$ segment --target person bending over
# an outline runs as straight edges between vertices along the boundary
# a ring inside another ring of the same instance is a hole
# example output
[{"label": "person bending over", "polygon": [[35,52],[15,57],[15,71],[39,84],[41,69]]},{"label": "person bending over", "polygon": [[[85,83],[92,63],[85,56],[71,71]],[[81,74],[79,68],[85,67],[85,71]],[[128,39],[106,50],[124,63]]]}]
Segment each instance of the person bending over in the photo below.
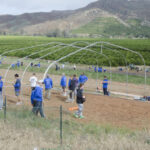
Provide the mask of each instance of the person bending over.
[{"label": "person bending over", "polygon": [[32,112],[36,115],[38,115],[39,111],[41,116],[42,117],[44,118],[45,116],[43,110],[43,90],[41,86],[40,85],[36,85],[36,87],[32,90],[31,97],[31,101],[32,107],[33,105]]}]

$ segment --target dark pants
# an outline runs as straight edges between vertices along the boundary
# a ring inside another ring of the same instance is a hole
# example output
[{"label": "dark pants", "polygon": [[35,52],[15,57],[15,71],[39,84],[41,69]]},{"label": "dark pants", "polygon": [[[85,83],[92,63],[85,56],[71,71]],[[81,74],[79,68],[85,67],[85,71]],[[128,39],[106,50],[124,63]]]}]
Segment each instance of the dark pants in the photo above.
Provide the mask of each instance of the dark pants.
[{"label": "dark pants", "polygon": [[71,100],[73,97],[73,92],[75,91],[71,90],[70,91],[69,95],[70,97]]},{"label": "dark pants", "polygon": [[103,91],[104,95],[108,95],[108,93],[107,88],[103,88]]},{"label": "dark pants", "polygon": [[38,112],[40,112],[41,117],[45,117],[44,114],[43,110],[42,101],[34,101],[33,106],[32,112],[36,115],[38,115]]}]

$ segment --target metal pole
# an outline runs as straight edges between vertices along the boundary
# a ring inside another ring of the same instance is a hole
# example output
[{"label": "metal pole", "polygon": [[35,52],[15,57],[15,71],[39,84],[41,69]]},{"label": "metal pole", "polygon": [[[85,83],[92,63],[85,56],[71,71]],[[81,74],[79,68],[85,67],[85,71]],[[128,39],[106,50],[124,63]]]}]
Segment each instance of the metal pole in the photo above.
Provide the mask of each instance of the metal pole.
[{"label": "metal pole", "polygon": [[101,43],[101,55],[103,52],[103,45]]},{"label": "metal pole", "polygon": [[63,139],[62,132],[62,105],[60,105],[60,144],[62,147],[62,137]]}]

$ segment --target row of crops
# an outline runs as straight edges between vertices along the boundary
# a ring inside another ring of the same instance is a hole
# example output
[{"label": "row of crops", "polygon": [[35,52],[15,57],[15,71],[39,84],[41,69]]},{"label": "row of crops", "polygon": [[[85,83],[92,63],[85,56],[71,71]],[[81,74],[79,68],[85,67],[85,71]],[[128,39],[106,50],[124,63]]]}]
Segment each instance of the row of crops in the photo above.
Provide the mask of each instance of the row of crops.
[{"label": "row of crops", "polygon": [[[83,38],[85,39],[79,38],[72,39],[64,38],[58,38],[36,37],[26,37],[2,36],[4,37],[0,37],[0,52],[1,54],[7,51],[14,49],[16,49],[38,45],[40,46],[38,46],[19,51],[14,51],[10,53],[6,53],[7,56],[24,57],[33,53],[37,52],[38,53],[29,57],[32,58],[36,58],[41,57],[44,59],[51,60],[55,60],[60,58],[70,53],[75,51],[81,47],[86,47],[89,43],[93,43],[99,41],[104,41],[108,42],[128,48],[141,53],[146,61],[146,65],[150,65],[150,40],[148,39],[95,39]],[[124,66],[125,64],[125,57],[126,59],[128,64],[130,64],[143,65],[143,64],[139,56],[134,54],[130,52],[125,51],[119,48],[115,48],[107,45],[103,45],[103,51],[102,55],[88,51],[83,51],[67,58],[62,60],[64,62],[76,63],[85,64],[91,65],[91,64],[95,65],[97,64],[100,66],[104,66],[109,65],[109,63],[108,59],[112,62],[112,66]],[[99,53],[100,53],[101,49],[101,44],[96,45],[88,48],[91,50],[93,50]],[[74,44],[74,46],[72,47],[68,47],[64,45],[58,45],[61,43],[54,43],[57,42],[62,42],[68,44],[70,44],[79,41],[81,42]],[[49,45],[40,45],[41,44],[51,43],[49,42],[55,42]],[[58,50],[56,53],[51,53],[55,51]],[[108,58],[104,56],[105,54]],[[50,53],[50,55],[46,54]],[[41,56],[46,56],[44,57]]]}]

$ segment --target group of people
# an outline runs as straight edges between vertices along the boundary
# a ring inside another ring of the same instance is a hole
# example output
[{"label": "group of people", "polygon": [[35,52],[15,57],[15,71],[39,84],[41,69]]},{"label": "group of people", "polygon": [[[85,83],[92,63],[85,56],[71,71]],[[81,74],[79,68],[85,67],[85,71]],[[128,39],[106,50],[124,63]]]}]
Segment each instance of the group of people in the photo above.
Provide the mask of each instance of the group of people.
[{"label": "group of people", "polygon": [[12,64],[11,66],[12,68],[19,67],[24,65],[22,61],[21,63],[18,59],[17,63]]},{"label": "group of people", "polygon": [[[67,77],[63,74],[60,81],[60,85],[62,88],[62,94],[63,96],[67,96],[68,95],[68,99],[67,97],[66,102],[74,102],[75,98],[78,105],[78,111],[73,115],[77,118],[84,118],[83,113],[82,115],[83,109],[83,103],[84,103],[86,99],[83,93],[84,86],[87,81],[88,81],[88,77],[83,73],[79,76],[79,79],[75,74],[71,76],[70,77],[68,83],[68,94],[66,89],[67,87]],[[35,73],[33,73],[29,80],[31,88],[31,103],[33,107],[32,112],[36,115],[40,112],[41,117],[45,117],[43,110],[43,91],[42,84],[45,85],[45,95],[44,97],[49,100],[50,100],[51,96],[51,90],[53,87],[53,82],[49,75],[46,76],[44,80],[38,81],[38,80]],[[16,104],[17,105],[23,104],[20,98],[21,86],[21,81],[19,77],[19,73],[14,75],[15,79],[15,83],[13,84],[16,97],[17,97],[18,101]],[[3,105],[3,99],[2,95],[3,83],[1,75],[0,77],[0,109],[2,109]],[[105,75],[103,82],[102,81],[104,95],[109,95],[107,90],[108,84],[108,80],[106,76]],[[100,89],[99,86],[98,89]]]},{"label": "group of people", "polygon": [[40,69],[41,65],[40,62],[37,64],[33,64],[33,62],[31,62],[30,66],[33,67],[39,67]]},{"label": "group of people", "polygon": [[[30,79],[32,93],[31,91],[31,103],[33,107],[32,112],[36,115],[40,112],[41,117],[45,117],[43,110],[43,90],[41,86],[41,84],[44,84],[45,86],[45,98],[50,100],[51,90],[53,87],[53,82],[51,78],[50,78],[48,74],[45,79],[41,82],[36,82],[38,81],[36,76],[34,73],[33,75]],[[77,79],[76,75],[71,76],[69,79],[68,85],[69,93],[68,100],[67,98],[66,102],[73,102],[76,96],[78,107],[79,108],[78,111],[73,115],[77,118],[84,118],[83,113],[82,115],[83,109],[83,104],[85,101],[85,97],[83,94],[83,88],[85,83],[88,79],[84,74],[80,75],[79,80]],[[61,78],[60,84],[62,88],[62,92],[63,96],[67,96],[66,90],[67,84],[67,78],[64,73]]]}]

